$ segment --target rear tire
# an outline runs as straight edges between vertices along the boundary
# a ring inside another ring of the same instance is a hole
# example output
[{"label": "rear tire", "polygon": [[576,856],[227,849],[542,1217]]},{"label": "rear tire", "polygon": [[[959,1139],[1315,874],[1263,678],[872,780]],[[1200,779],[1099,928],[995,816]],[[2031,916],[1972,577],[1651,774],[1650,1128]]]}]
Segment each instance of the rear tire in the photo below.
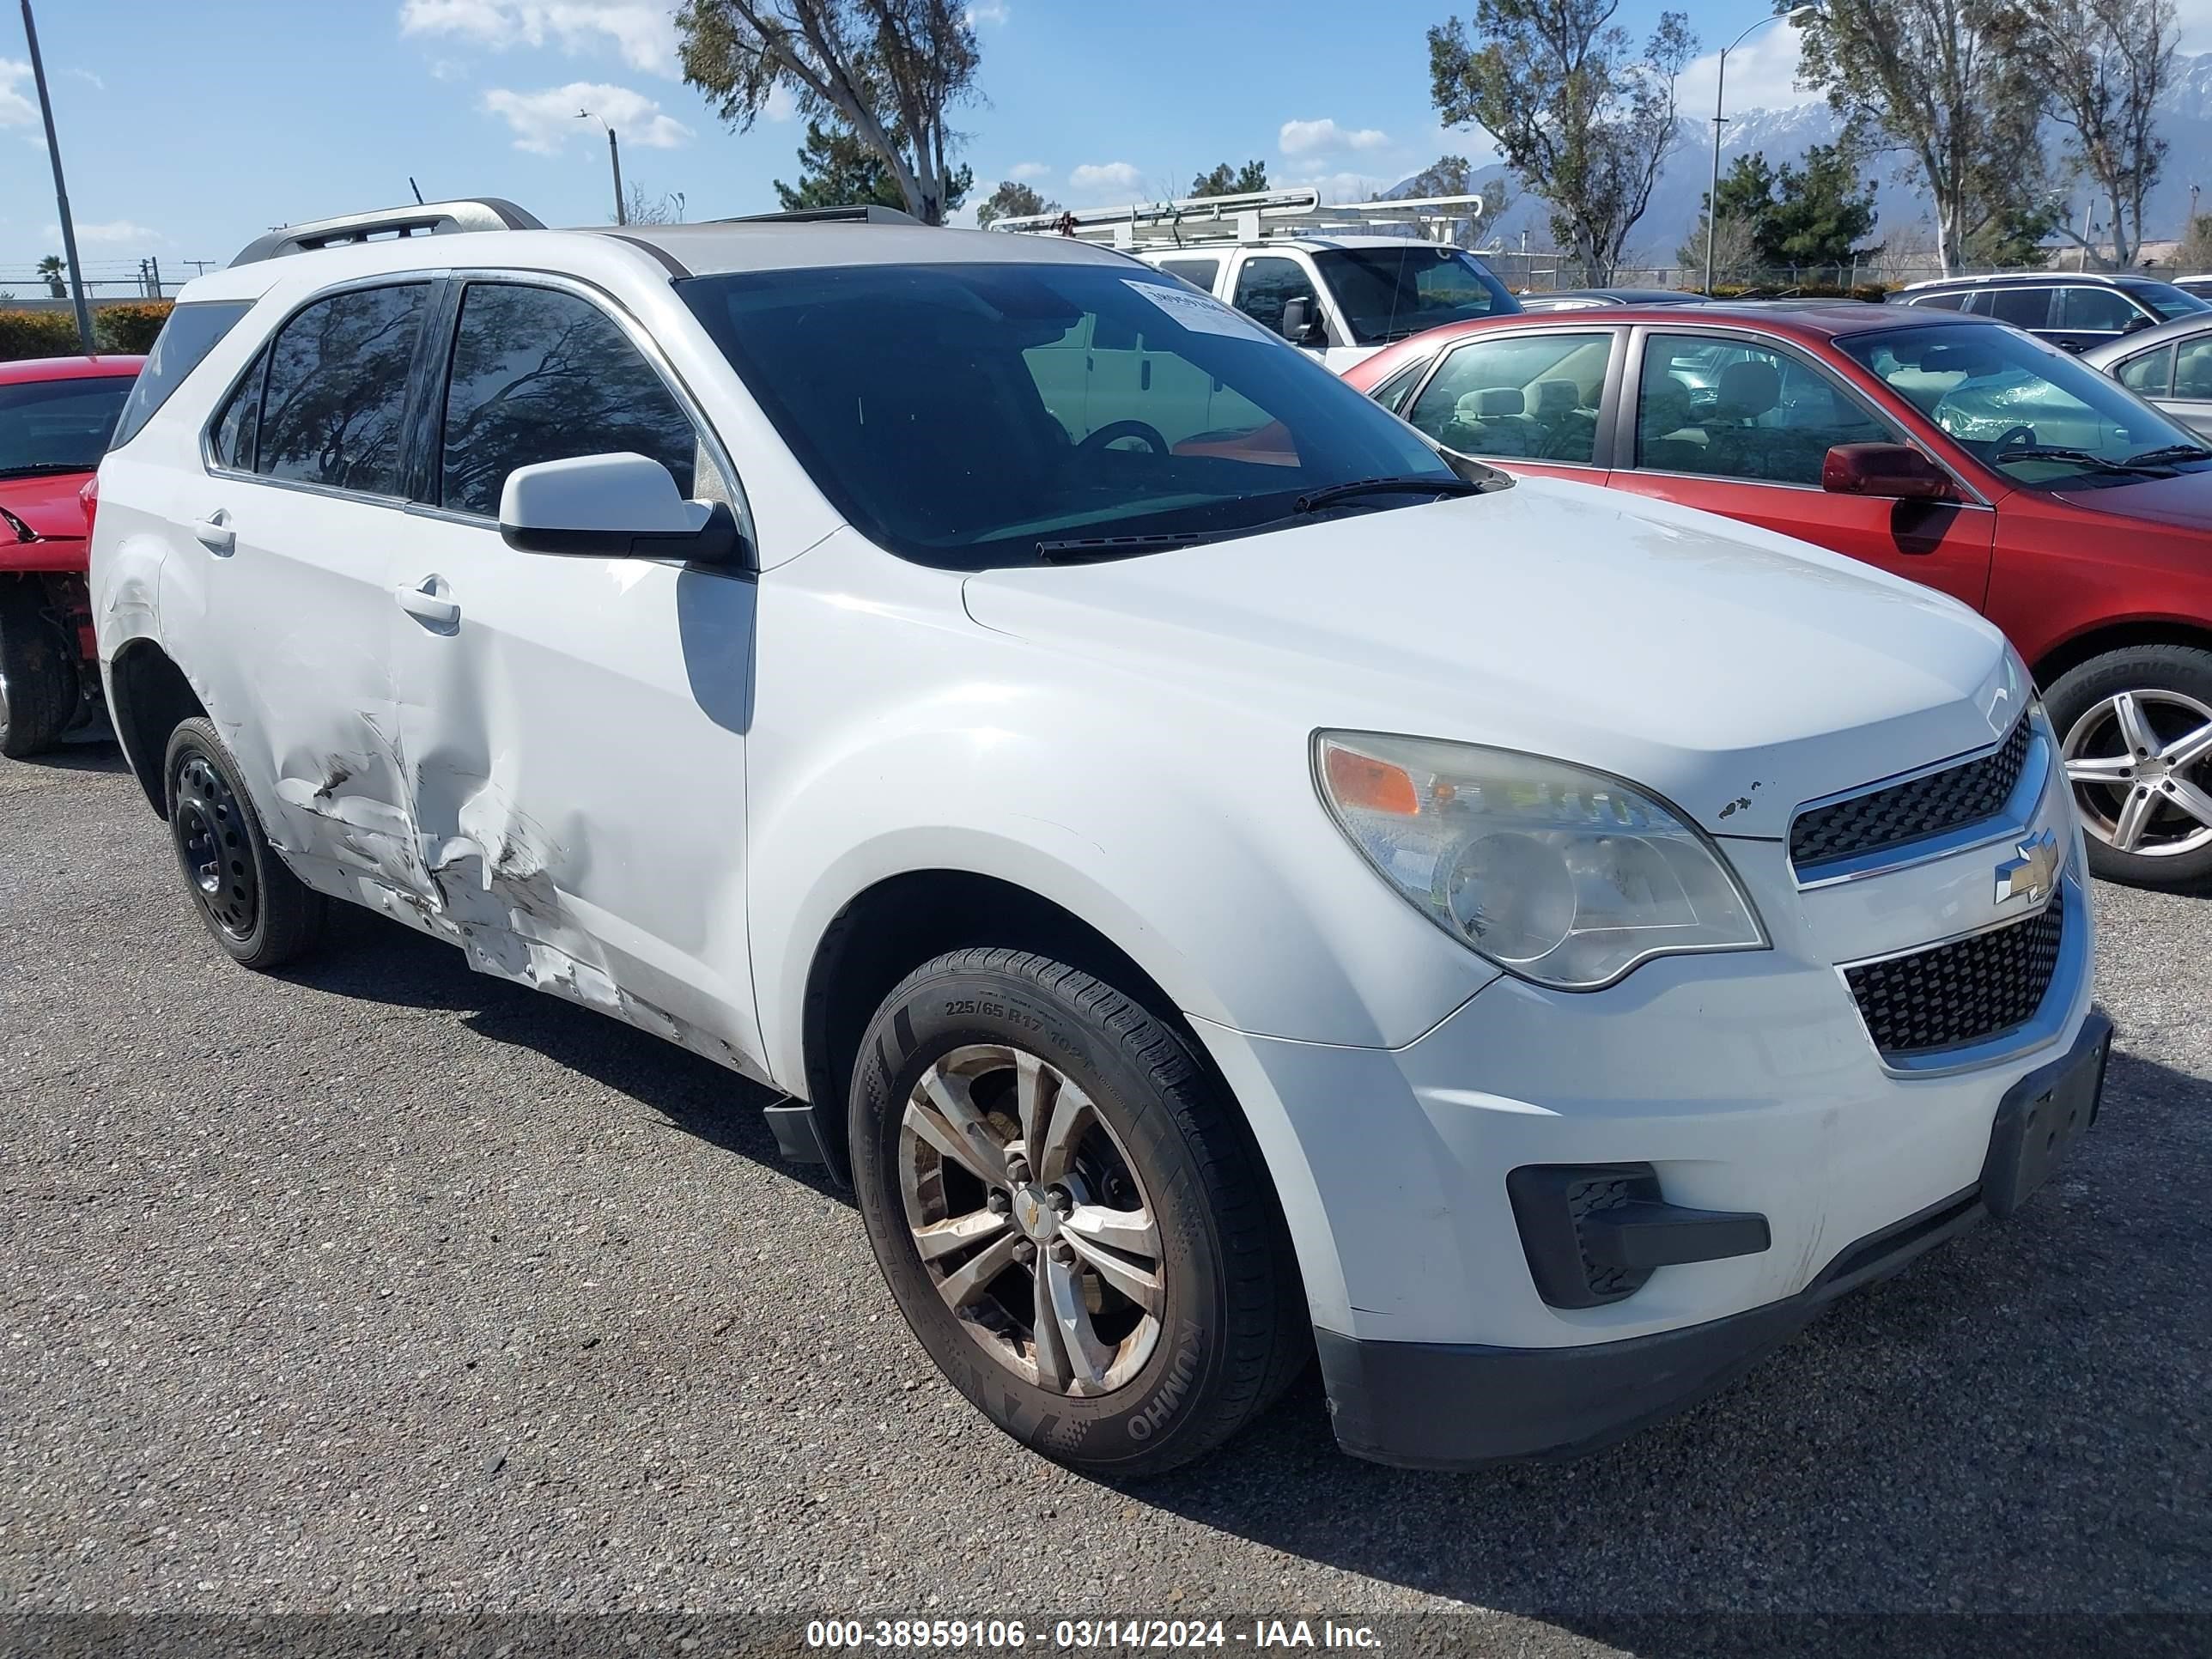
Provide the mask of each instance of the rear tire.
[{"label": "rear tire", "polygon": [[2212,878],[2212,651],[2174,644],[2120,648],[2091,659],[2057,679],[2045,696],[2085,828],[2090,868],[2104,878],[2146,887],[2188,887]]},{"label": "rear tire", "polygon": [[210,720],[196,717],[179,723],[167,742],[163,773],[171,838],[196,908],[218,945],[239,963],[258,970],[274,969],[301,956],[319,940],[328,913],[325,897],[299,881],[270,847],[240,775]]},{"label": "rear tire", "polygon": [[0,754],[16,759],[35,755],[52,746],[79,713],[79,676],[75,644],[46,613],[42,586],[33,578],[0,578]]},{"label": "rear tire", "polygon": [[1236,1112],[1173,1027],[1091,975],[1036,954],[979,947],[939,956],[894,988],[868,1027],[856,1059],[849,1109],[858,1201],[880,1267],[911,1328],[948,1379],[1002,1430],[1047,1456],[1099,1476],[1150,1476],[1206,1455],[1265,1410],[1297,1372],[1311,1348],[1303,1292],[1270,1181]]}]

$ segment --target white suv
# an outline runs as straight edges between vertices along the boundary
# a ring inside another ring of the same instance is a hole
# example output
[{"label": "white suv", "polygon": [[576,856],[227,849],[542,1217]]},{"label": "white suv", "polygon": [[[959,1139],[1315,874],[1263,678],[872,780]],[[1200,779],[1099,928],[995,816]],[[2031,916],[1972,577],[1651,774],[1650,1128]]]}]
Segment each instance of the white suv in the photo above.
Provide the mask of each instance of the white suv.
[{"label": "white suv", "polygon": [[[1948,599],[1747,525],[1573,483],[1457,474],[1413,430],[1231,309],[1122,256],[1070,241],[878,224],[760,222],[601,231],[484,230],[326,246],[364,228],[296,230],[188,286],[172,326],[201,354],[100,471],[92,562],[99,648],[120,735],[216,941],[263,969],[307,949],[332,898],[363,904],[462,949],[471,963],[688,1046],[780,1094],[778,1141],[848,1175],[883,1273],[921,1344],[978,1409],[1045,1454],[1097,1472],[1156,1471],[1204,1453],[1263,1409],[1317,1346],[1339,1440],[1364,1456],[1446,1467],[1597,1443],[1712,1389],[1843,1291],[2027,1194],[2095,1109],[2110,1027],[2091,1010],[2092,922],[2079,834],[2033,690],[1995,629]],[[1103,330],[1137,341],[1128,363],[1075,346]],[[484,216],[433,207],[415,229]]]}]

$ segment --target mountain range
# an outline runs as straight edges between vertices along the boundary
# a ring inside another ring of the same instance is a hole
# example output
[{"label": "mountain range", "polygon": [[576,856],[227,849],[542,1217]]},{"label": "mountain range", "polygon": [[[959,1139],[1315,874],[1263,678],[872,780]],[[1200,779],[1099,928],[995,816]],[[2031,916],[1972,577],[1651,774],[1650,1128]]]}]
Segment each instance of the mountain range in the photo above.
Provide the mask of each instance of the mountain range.
[{"label": "mountain range", "polygon": [[[2171,86],[2160,102],[2158,130],[2169,143],[2163,172],[2147,204],[2147,228],[2151,240],[2180,237],[2191,205],[2191,185],[2202,185],[2212,198],[2212,52],[2179,58]],[[1699,217],[1711,167],[1711,118],[1686,114],[1678,118],[1674,137],[1648,210],[1630,235],[1628,264],[1671,266],[1676,248],[1692,234]],[[1721,155],[1723,173],[1736,157],[1760,151],[1775,167],[1800,158],[1809,147],[1834,142],[1841,129],[1840,118],[1824,102],[1737,111],[1727,120]],[[1902,151],[1869,155],[1865,170],[1876,185],[1877,218],[1873,241],[1932,246],[1932,209],[1924,188],[1910,173]],[[1547,204],[1540,198],[1509,186],[1513,199],[1501,217],[1484,228],[1485,247],[1521,248],[1553,247]],[[1479,171],[1470,188],[1490,194],[1510,179],[1502,167]],[[2088,190],[2078,185],[2072,194],[2075,222],[2090,201]],[[1388,198],[1412,194],[1411,178],[1382,193]],[[2055,131],[2048,138],[2054,159],[2058,154],[2061,135]]]}]

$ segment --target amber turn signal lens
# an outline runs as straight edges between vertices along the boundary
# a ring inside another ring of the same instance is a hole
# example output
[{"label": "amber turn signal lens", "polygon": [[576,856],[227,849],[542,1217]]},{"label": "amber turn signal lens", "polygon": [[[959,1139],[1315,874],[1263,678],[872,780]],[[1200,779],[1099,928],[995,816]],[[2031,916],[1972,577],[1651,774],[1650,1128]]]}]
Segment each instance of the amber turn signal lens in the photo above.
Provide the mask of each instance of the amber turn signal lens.
[{"label": "amber turn signal lens", "polygon": [[1412,777],[1403,768],[1329,743],[1323,751],[1327,783],[1332,795],[1340,805],[1401,816],[1415,816],[1419,811],[1419,795]]}]

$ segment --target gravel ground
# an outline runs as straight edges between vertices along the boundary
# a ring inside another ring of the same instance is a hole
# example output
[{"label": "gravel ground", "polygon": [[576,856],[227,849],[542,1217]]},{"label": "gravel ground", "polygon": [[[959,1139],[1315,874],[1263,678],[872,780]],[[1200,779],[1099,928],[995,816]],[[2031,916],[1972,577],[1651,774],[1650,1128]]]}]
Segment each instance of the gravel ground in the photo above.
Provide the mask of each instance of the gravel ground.
[{"label": "gravel ground", "polygon": [[[0,1593],[15,1610],[623,1610],[1357,1616],[1459,1608],[1458,1632],[1488,1651],[1714,1651],[1719,1613],[2212,1612],[2207,1376],[2212,1376],[2212,972],[2204,900],[2102,889],[2101,992],[2121,1030],[2103,1122],[2021,1218],[1978,1231],[1843,1305],[1743,1382],[1678,1419],[1588,1461],[1455,1477],[1389,1472],[1337,1454],[1310,1376],[1261,1428],[1199,1469],[1123,1492],[1060,1471],[1002,1439],[938,1379],[897,1319],[847,1203],[776,1158],[750,1091],[722,1071],[613,1022],[466,972],[458,954],[362,913],[347,915],[333,949],[295,974],[257,978],[220,957],[185,907],[163,833],[109,745],[33,765],[0,762],[0,1056],[8,1069],[0,1160]],[[1626,1609],[1678,1610],[1705,1637],[1623,1630]]]}]

